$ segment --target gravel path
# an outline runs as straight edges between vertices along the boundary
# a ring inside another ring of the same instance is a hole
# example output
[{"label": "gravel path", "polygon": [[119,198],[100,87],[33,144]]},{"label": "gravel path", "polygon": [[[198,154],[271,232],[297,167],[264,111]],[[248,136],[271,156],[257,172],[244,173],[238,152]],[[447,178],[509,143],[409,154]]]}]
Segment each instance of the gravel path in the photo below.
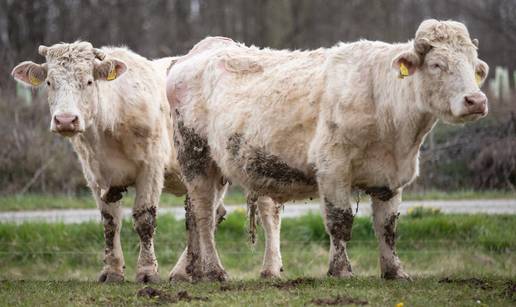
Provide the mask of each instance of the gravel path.
[{"label": "gravel path", "polygon": [[[516,199],[502,199],[498,200],[484,200],[432,201],[405,201],[401,204],[400,211],[402,215],[407,213],[408,209],[415,206],[421,206],[434,208],[438,208],[444,213],[463,213],[472,214],[476,213],[499,214],[516,214]],[[96,221],[100,222],[100,212],[96,209],[73,209],[69,210],[46,210],[34,211],[0,212],[0,223],[11,222],[20,223],[29,221],[78,223],[90,221]],[[319,203],[297,203],[287,203],[282,213],[282,217],[289,218],[301,216],[310,212],[320,214]],[[184,209],[181,207],[165,207],[159,209],[159,215],[172,214],[178,219],[184,219]],[[361,202],[357,211],[359,216],[369,216],[371,213],[371,207],[369,202]],[[245,205],[226,205],[227,212],[232,212],[238,209],[245,210]],[[124,208],[124,218],[131,218],[131,212],[130,208]]]}]

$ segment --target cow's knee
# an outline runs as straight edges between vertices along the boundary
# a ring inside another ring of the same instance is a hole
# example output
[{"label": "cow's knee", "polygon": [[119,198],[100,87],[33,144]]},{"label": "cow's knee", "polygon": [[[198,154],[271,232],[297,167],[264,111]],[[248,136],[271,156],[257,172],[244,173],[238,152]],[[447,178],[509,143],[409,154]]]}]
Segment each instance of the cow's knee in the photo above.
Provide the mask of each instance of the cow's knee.
[{"label": "cow's knee", "polygon": [[153,206],[148,208],[137,210],[133,213],[134,223],[134,227],[140,238],[141,242],[145,247],[149,247],[152,243],[156,225],[156,207]]}]

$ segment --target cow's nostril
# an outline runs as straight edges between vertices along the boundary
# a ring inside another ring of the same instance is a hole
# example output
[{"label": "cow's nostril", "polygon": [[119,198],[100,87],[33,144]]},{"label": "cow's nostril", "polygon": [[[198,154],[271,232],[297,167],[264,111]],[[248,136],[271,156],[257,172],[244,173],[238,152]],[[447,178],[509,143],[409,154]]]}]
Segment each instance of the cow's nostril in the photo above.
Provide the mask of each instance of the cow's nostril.
[{"label": "cow's nostril", "polygon": [[466,95],[465,100],[466,105],[471,106],[475,104],[473,103],[475,103],[473,99],[471,99],[467,96]]},{"label": "cow's nostril", "polygon": [[60,126],[67,126],[74,125],[78,123],[78,116],[70,114],[61,114],[54,116],[55,125]]}]

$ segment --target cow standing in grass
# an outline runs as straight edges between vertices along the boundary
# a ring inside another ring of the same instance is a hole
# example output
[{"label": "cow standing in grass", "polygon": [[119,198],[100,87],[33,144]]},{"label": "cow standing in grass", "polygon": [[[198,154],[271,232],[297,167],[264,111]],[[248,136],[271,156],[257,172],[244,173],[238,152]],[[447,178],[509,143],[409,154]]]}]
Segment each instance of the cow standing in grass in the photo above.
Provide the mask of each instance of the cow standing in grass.
[{"label": "cow standing in grass", "polygon": [[153,242],[156,220],[156,213],[162,188],[179,196],[186,192],[179,173],[172,140],[172,124],[164,89],[166,72],[172,63],[172,58],[150,61],[124,48],[107,48],[97,49],[87,42],[57,44],[50,47],[40,46],[39,53],[46,58],[46,63],[21,62],[12,72],[14,78],[34,87],[43,86],[47,87],[51,116],[50,130],[68,137],[79,157],[85,177],[100,210],[104,224],[105,244],[105,265],[99,278],[103,282],[120,281],[124,280],[124,261],[120,240],[122,212],[120,201],[127,187],[135,186],[136,197],[133,209],[134,225],[140,239],[140,252],[138,260],[136,280],[140,282],[153,282],[158,280],[158,268]]},{"label": "cow standing in grass", "polygon": [[310,51],[280,51],[244,46],[226,38],[208,38],[200,42],[170,69],[167,85],[167,93],[175,123],[175,139],[179,162],[191,200],[187,209],[188,231],[188,263],[194,279],[222,280],[227,277],[216,251],[214,239],[216,205],[221,197],[219,181],[227,179],[240,184],[255,196],[269,195],[278,203],[320,194],[326,229],[331,241],[328,275],[339,277],[352,276],[352,268],[346,252],[346,244],[351,238],[353,215],[350,198],[354,190],[362,190],[371,196],[375,232],[379,241],[381,276],[385,278],[407,278],[395,250],[395,230],[402,190],[418,175],[418,160],[420,147],[428,133],[439,119],[451,123],[465,123],[484,117],[487,113],[487,97],[478,89],[488,73],[488,65],[477,58],[477,41],[471,39],[465,26],[459,22],[427,20],[420,25],[412,42],[395,44],[367,41],[339,44],[333,48]]},{"label": "cow standing in grass", "polygon": [[[136,280],[140,282],[154,282],[158,280],[158,268],[153,241],[156,219],[156,213],[162,188],[167,192],[177,195],[185,195],[186,189],[182,181],[172,138],[173,125],[165,92],[166,70],[175,62],[174,57],[150,61],[124,48],[107,48],[97,49],[87,42],[78,42],[70,44],[57,44],[50,47],[40,46],[39,53],[46,58],[46,63],[40,64],[26,61],[15,67],[12,74],[15,79],[33,87],[46,86],[51,114],[50,130],[64,136],[68,136],[80,160],[86,180],[92,191],[104,223],[105,247],[105,266],[99,278],[101,282],[123,281],[124,277],[124,262],[120,240],[122,210],[120,202],[123,193],[130,185],[136,188],[136,197],[133,209],[134,225],[140,239],[140,254],[138,259]],[[264,197],[257,203],[264,225],[279,232],[279,222],[275,222],[277,214],[269,213],[272,207],[259,205],[271,200]],[[186,253],[182,255],[176,268],[177,276],[186,275]],[[222,202],[217,211],[217,222],[222,221],[225,211]],[[279,238],[274,246],[278,249],[271,249],[275,254],[279,254]],[[265,272],[268,267],[266,262],[264,266]],[[225,192],[225,183],[221,187]]]}]

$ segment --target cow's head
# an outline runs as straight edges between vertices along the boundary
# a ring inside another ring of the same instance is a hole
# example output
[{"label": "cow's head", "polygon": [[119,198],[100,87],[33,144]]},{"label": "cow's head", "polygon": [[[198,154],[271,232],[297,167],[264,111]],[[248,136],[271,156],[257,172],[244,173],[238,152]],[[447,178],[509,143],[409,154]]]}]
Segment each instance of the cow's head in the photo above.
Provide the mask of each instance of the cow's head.
[{"label": "cow's head", "polygon": [[489,68],[487,64],[478,58],[477,52],[478,40],[470,38],[468,31],[462,23],[451,21],[426,20],[418,27],[412,49],[396,56],[392,63],[393,68],[397,70],[400,78],[409,77],[414,79],[417,95],[417,102],[420,108],[437,116],[446,122],[459,123],[476,120],[488,114],[488,103],[487,98],[480,88],[487,76]]},{"label": "cow's head", "polygon": [[93,122],[97,113],[99,100],[99,83],[112,81],[119,77],[126,71],[127,67],[122,61],[109,57],[102,51],[93,47],[89,42],[76,42],[71,44],[66,43],[56,44],[50,47],[40,46],[38,52],[47,59],[45,63],[39,64],[29,61],[22,62],[13,69],[12,75],[16,80],[33,87],[45,86],[48,91],[48,102],[50,107],[51,117],[50,130],[65,136],[73,136],[86,130]]}]

